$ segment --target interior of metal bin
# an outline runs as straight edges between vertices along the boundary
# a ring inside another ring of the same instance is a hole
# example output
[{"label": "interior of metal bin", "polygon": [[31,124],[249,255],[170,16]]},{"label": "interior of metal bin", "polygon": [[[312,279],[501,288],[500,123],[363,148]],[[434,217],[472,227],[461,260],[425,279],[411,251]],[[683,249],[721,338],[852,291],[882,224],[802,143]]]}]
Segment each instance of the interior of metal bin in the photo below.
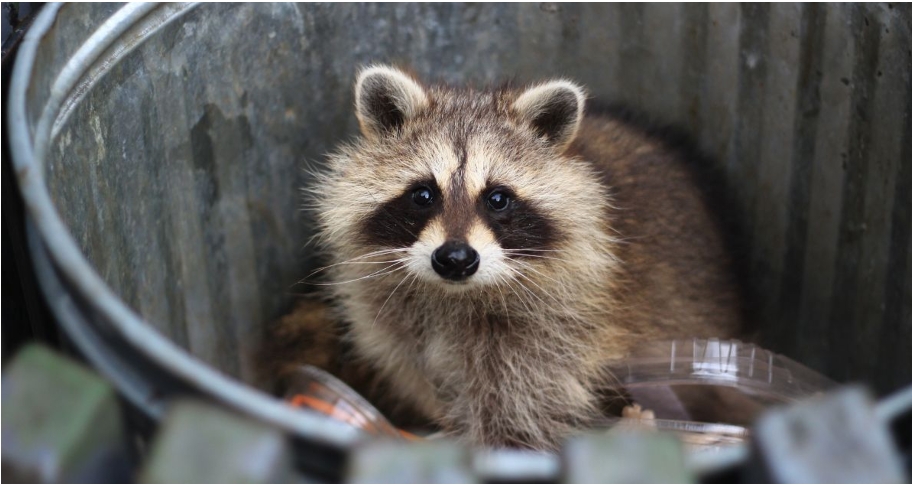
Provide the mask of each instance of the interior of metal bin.
[{"label": "interior of metal bin", "polygon": [[[912,10],[905,5],[783,4],[766,5],[378,4],[337,5],[201,4],[159,28],[128,54],[106,53],[113,60],[73,103],[53,138],[44,172],[56,207],[92,265],[121,298],[153,326],[199,358],[244,381],[252,378],[252,357],[266,323],[281,315],[303,289],[296,284],[313,264],[305,245],[312,230],[300,210],[299,188],[309,183],[301,169],[356,133],[350,89],[356,69],[372,61],[408,65],[426,80],[486,83],[510,77],[523,82],[564,75],[585,84],[596,98],[621,100],[688,131],[715,160],[738,199],[740,220],[750,244],[745,256],[765,345],[840,380],[863,380],[884,393],[912,381],[912,99]],[[29,124],[35,124],[54,73],[117,5],[64,5],[54,27],[39,45],[35,84],[29,90]]]}]

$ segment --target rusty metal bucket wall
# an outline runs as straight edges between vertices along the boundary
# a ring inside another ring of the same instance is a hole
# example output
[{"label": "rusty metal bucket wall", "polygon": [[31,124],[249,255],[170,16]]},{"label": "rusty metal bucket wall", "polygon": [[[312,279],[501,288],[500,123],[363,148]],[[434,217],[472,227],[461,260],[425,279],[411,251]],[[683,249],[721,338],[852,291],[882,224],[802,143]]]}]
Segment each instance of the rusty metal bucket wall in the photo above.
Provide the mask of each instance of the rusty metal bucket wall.
[{"label": "rusty metal bucket wall", "polygon": [[191,4],[141,5],[80,4],[48,7],[30,33],[17,63],[8,115],[18,176],[36,232],[32,251],[45,257],[42,277],[60,321],[81,348],[142,409],[155,417],[175,390],[204,394],[327,444],[346,446],[356,433],[284,406],[240,383],[252,377],[252,354],[267,323],[287,310],[310,263],[305,246],[311,231],[300,210],[299,188],[309,183],[301,169],[356,132],[350,89],[357,68],[372,61],[408,65],[427,80],[485,83],[511,76],[523,82],[564,75],[585,84],[596,98],[622,100],[686,129],[719,164],[736,193],[750,246],[748,258],[766,345],[838,379],[863,381],[886,393],[912,381],[912,9],[904,5],[574,5],[570,4],[396,5]]}]

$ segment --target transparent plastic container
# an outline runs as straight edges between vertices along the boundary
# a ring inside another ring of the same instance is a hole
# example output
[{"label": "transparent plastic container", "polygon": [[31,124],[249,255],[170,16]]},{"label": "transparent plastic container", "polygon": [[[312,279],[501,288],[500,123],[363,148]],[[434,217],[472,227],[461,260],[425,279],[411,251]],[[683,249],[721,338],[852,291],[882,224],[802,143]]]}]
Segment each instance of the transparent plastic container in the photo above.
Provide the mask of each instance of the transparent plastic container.
[{"label": "transparent plastic container", "polygon": [[827,390],[835,385],[832,380],[792,360],[754,345],[736,340],[701,339],[687,339],[652,343],[638,350],[619,363],[609,365],[609,370],[626,388],[651,387],[659,385],[692,384],[725,386],[783,401],[795,400]]},{"label": "transparent plastic container", "polygon": [[605,422],[614,427],[652,429],[674,433],[692,450],[716,449],[741,443],[750,437],[749,427],[760,413],[770,406],[789,403],[821,393],[835,386],[835,382],[792,360],[754,345],[734,340],[702,339],[681,339],[647,344],[624,359],[607,366],[608,373],[632,401],[653,412],[656,419],[623,418],[609,419]]}]

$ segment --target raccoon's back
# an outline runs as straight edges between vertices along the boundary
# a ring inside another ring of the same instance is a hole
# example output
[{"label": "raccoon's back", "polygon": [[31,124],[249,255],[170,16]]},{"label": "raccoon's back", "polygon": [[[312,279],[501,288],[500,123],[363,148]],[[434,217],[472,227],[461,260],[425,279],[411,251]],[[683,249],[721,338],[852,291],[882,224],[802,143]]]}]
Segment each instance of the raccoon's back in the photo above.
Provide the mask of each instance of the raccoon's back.
[{"label": "raccoon's back", "polygon": [[621,242],[616,251],[622,265],[618,291],[619,305],[615,322],[645,340],[696,336],[734,337],[743,329],[743,301],[729,240],[714,203],[705,191],[691,164],[702,162],[687,160],[686,153],[677,149],[661,138],[636,125],[614,116],[587,116],[571,149],[577,155],[593,164],[612,195],[612,209],[607,222]]}]

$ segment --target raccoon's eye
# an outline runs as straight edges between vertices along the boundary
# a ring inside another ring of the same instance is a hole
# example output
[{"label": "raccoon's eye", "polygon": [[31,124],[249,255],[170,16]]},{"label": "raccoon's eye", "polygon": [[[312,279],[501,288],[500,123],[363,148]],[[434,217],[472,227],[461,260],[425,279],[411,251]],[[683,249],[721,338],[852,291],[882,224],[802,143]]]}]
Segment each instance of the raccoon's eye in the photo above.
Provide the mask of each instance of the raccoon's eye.
[{"label": "raccoon's eye", "polygon": [[501,190],[496,190],[488,195],[487,199],[487,203],[490,208],[495,211],[502,211],[508,208],[511,201],[511,199],[508,194]]},{"label": "raccoon's eye", "polygon": [[412,196],[413,202],[419,206],[426,207],[432,204],[434,199],[433,196],[433,192],[429,188],[425,187],[419,187],[413,191]]}]

